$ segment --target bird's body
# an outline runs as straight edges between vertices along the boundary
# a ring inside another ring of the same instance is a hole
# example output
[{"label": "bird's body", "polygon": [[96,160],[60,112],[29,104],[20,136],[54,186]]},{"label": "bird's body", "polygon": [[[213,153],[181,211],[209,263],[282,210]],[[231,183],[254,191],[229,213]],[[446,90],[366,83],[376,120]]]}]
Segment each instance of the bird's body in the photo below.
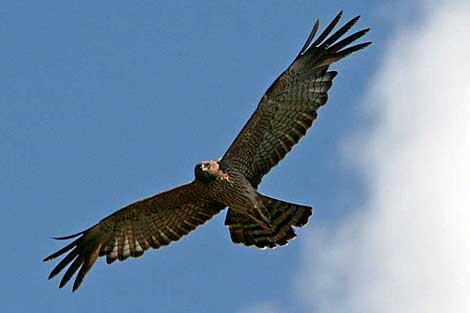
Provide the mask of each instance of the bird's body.
[{"label": "bird's body", "polygon": [[364,35],[369,29],[359,31],[343,39],[339,40],[357,21],[359,17],[352,19],[334,33],[330,34],[342,16],[340,12],[312,44],[319,25],[317,21],[305,44],[289,68],[275,80],[262,98],[257,108],[222,158],[197,164],[194,171],[195,179],[191,182],[133,203],[108,216],[92,227],[77,234],[56,239],[76,239],[65,247],[47,257],[46,261],[67,253],[51,272],[50,279],[69,265],[60,283],[62,288],[78,270],[72,290],[77,289],[98,257],[105,256],[108,264],[118,259],[122,261],[130,256],[138,257],[151,248],[157,249],[179,239],[228,206],[225,223],[229,228],[232,242],[260,248],[272,248],[285,245],[296,236],[293,228],[305,225],[312,213],[312,208],[271,198],[256,191],[261,179],[280,161],[305,134],[316,118],[318,109],[327,102],[327,94],[337,73],[329,70],[329,66],[353,52],[368,46],[370,42],[348,46],[353,42]]},{"label": "bird's body", "polygon": [[240,213],[252,215],[262,206],[261,202],[258,198],[256,189],[249,183],[245,176],[235,169],[227,171],[223,171],[220,167],[218,161],[206,161],[201,163],[201,168],[208,174],[198,175],[199,163],[196,167],[195,174],[195,179],[201,181],[207,188],[207,192],[210,197],[216,201],[222,203]]},{"label": "bird's body", "polygon": [[268,218],[268,214],[259,196],[257,191],[250,183],[243,174],[235,169],[224,171],[220,168],[219,160],[214,160],[210,161],[205,161],[198,164],[195,169],[195,179],[199,181],[205,185],[207,189],[207,194],[216,201],[224,204],[238,214],[248,216],[265,228],[269,228],[271,226]]}]

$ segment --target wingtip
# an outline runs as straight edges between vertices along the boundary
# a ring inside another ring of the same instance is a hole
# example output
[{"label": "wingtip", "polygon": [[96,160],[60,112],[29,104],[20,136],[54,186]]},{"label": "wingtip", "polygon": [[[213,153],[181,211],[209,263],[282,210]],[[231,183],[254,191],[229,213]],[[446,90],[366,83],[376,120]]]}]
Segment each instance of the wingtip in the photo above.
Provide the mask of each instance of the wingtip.
[{"label": "wingtip", "polygon": [[314,24],[313,28],[312,33],[314,33],[314,35],[316,34],[319,28],[320,24],[320,19],[319,21],[318,17]]},{"label": "wingtip", "polygon": [[319,19],[317,19],[308,37],[303,46],[300,50],[298,54],[295,59],[298,59],[301,55],[305,53],[305,52],[309,47],[311,43],[319,28]]},{"label": "wingtip", "polygon": [[64,276],[61,280],[59,284],[59,288],[63,288],[67,283],[69,279]]},{"label": "wingtip", "polygon": [[72,288],[72,292],[76,292],[76,290],[78,290],[81,285],[83,281],[83,279],[86,273],[82,275],[80,275],[80,272],[77,277],[76,277]]},{"label": "wingtip", "polygon": [[73,287],[72,288],[72,292],[74,292],[75,293],[78,289],[80,285],[80,283],[77,284],[75,280]]},{"label": "wingtip", "polygon": [[342,9],[326,27],[323,31],[315,41],[312,45],[312,46],[316,46],[320,45],[323,41],[336,26],[339,22],[342,16],[343,12]]},{"label": "wingtip", "polygon": [[51,280],[54,276],[55,278],[56,274],[52,272],[51,272],[48,277],[48,280]]},{"label": "wingtip", "polygon": [[359,44],[360,45],[360,49],[359,50],[363,49],[367,47],[373,43],[372,41],[369,41]]},{"label": "wingtip", "polygon": [[355,25],[359,20],[360,19],[360,15],[359,15],[355,16],[355,17],[351,19],[350,24],[351,22],[351,27]]},{"label": "wingtip", "polygon": [[60,237],[51,237],[51,239],[56,240],[66,240],[74,238],[79,236],[83,234],[85,232],[84,231],[74,234],[66,236]]}]

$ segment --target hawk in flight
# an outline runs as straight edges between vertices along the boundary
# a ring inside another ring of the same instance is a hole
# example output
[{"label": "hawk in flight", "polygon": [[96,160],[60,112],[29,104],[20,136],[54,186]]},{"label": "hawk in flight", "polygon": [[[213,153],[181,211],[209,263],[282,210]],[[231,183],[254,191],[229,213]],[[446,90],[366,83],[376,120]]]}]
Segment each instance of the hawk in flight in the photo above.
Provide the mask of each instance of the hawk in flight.
[{"label": "hawk in flight", "polygon": [[337,72],[328,70],[330,65],[352,53],[368,46],[371,42],[349,45],[367,33],[369,29],[364,29],[342,38],[358,20],[358,15],[332,34],[341,17],[341,11],[314,41],[319,25],[317,20],[303,47],[290,66],[276,79],[263,96],[255,111],[221,159],[201,162],[195,166],[195,179],[191,182],[128,205],[105,218],[95,225],[79,233],[54,239],[62,240],[75,238],[72,242],[43,260],[48,261],[67,253],[48,276],[50,280],[69,265],[60,282],[62,288],[78,270],[73,286],[74,291],[78,288],[98,257],[105,256],[108,264],[131,257],[138,257],[151,248],[157,249],[179,239],[210,219],[228,206],[225,223],[229,228],[232,242],[260,248],[272,248],[285,245],[296,236],[293,228],[305,225],[312,213],[311,207],[281,201],[259,193],[257,189],[262,179],[292,148],[305,134],[316,118],[318,109],[327,102],[327,93]]}]

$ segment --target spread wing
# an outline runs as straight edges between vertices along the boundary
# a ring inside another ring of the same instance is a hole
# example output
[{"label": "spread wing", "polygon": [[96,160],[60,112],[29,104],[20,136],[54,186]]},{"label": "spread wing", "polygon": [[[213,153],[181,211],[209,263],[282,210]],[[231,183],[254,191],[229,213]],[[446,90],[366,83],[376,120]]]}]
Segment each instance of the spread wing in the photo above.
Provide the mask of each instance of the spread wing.
[{"label": "spread wing", "polygon": [[177,240],[208,220],[224,208],[225,206],[211,200],[207,197],[204,185],[195,181],[131,204],[105,218],[91,228],[77,234],[56,239],[62,240],[78,237],[71,243],[44,259],[44,261],[51,260],[67,252],[68,253],[56,266],[50,274],[49,280],[70,264],[60,283],[60,287],[64,286],[78,269],[79,270],[73,286],[74,291],[79,287],[83,279],[98,257],[105,256],[108,265],[118,259],[122,261],[130,256],[137,257],[143,255],[144,251],[150,248],[158,248]]},{"label": "spread wing", "polygon": [[328,71],[329,65],[356,51],[368,46],[371,42],[362,43],[347,47],[353,42],[367,33],[369,29],[365,29],[352,34],[343,39],[338,41],[358,20],[359,16],[355,17],[331,35],[330,34],[340,20],[342,12],[340,12],[312,44],[312,42],[319,26],[318,19],[303,47],[291,65],[273,83],[262,98],[256,110],[245,125],[220,162],[222,169],[236,168],[244,174],[254,187],[258,185],[264,175],[282,159],[305,134],[316,118],[318,108],[327,102],[327,93],[337,72],[333,71]]}]

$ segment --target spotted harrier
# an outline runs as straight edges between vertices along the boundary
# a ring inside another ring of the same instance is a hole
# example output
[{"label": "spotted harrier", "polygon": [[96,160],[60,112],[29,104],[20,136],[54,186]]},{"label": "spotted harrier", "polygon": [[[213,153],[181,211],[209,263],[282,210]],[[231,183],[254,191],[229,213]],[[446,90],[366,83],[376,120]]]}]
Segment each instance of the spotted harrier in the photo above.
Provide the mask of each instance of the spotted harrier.
[{"label": "spotted harrier", "polygon": [[271,85],[261,99],[255,111],[221,159],[200,162],[194,169],[195,179],[191,182],[128,205],[105,218],[95,225],[79,233],[54,239],[63,240],[75,238],[72,242],[43,260],[48,261],[67,253],[65,257],[57,264],[49,275],[50,280],[69,265],[60,282],[61,289],[78,270],[73,286],[73,292],[78,288],[98,257],[106,256],[107,264],[130,257],[138,257],[151,248],[157,249],[179,239],[210,219],[228,206],[225,223],[228,227],[233,242],[260,248],[272,248],[285,245],[296,236],[293,227],[301,227],[307,223],[312,213],[312,207],[290,203],[272,198],[257,191],[262,178],[280,161],[305,134],[316,118],[318,109],[327,102],[327,93],[337,72],[328,70],[330,65],[352,53],[368,46],[371,42],[349,45],[367,33],[369,29],[364,29],[342,38],[358,20],[357,16],[332,33],[342,15],[341,11],[317,38],[313,41],[319,27],[318,19],[303,47],[289,67]]}]

